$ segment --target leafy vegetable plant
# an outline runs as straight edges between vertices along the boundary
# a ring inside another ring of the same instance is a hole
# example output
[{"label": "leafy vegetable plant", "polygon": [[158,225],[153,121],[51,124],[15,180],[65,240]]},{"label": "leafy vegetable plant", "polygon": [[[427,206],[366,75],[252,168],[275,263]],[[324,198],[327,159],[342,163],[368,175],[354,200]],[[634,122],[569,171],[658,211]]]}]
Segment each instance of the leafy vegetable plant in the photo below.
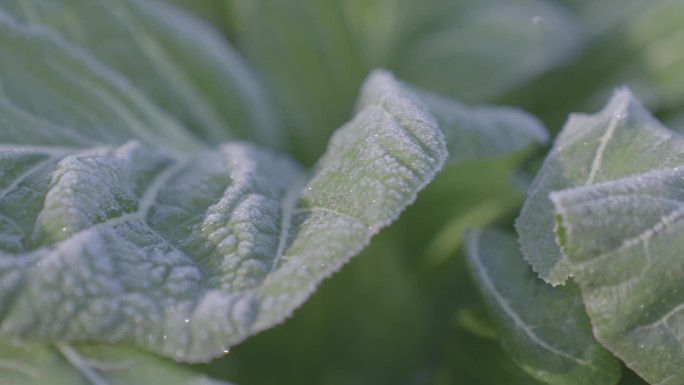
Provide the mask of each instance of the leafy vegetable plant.
[{"label": "leafy vegetable plant", "polygon": [[[639,2],[629,2],[620,15],[606,13],[616,2],[554,2],[545,0],[257,1],[208,0],[168,4],[158,0],[0,0],[0,384],[198,384],[339,383],[464,384],[683,384],[682,305],[684,266],[680,258],[684,138],[660,124],[627,88],[619,88],[603,111],[592,115],[571,115],[531,181],[549,134],[541,120],[520,109],[490,103],[522,105],[552,124],[568,103],[581,109],[605,97],[616,82],[629,84],[653,108],[676,124],[683,92],[671,83],[681,74],[679,53],[652,53],[675,45],[680,20],[660,20],[683,6],[679,1],[658,1],[648,10]],[[627,36],[634,45],[612,51],[626,61],[642,55],[660,63],[647,71],[594,53]],[[579,81],[561,104],[557,84],[593,76],[603,82]],[[365,254],[323,286],[319,284],[360,253]],[[601,74],[603,67],[618,68],[613,78]]]}]

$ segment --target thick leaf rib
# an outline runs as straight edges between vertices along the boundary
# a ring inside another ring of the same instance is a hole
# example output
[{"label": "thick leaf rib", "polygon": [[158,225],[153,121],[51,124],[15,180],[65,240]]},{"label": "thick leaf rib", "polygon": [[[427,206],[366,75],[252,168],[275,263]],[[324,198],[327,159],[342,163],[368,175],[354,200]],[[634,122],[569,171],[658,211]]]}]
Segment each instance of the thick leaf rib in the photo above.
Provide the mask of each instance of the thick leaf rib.
[{"label": "thick leaf rib", "polygon": [[514,238],[502,232],[491,230],[470,230],[466,237],[466,250],[473,273],[496,319],[502,341],[514,359],[527,373],[548,384],[588,384],[605,385],[618,383],[620,372],[618,361],[594,340],[590,323],[583,306],[578,287],[571,283],[563,287],[552,288],[536,277],[517,250],[518,246]]},{"label": "thick leaf rib", "polygon": [[529,196],[516,223],[522,249],[526,259],[543,279],[554,285],[563,283],[573,273],[556,240],[554,207],[548,195],[552,192],[578,186],[590,185],[632,175],[637,175],[655,168],[674,167],[684,162],[684,139],[655,120],[633,96],[628,90],[623,89],[616,92],[611,101],[602,111],[594,115],[573,115],[564,127],[529,191]]}]

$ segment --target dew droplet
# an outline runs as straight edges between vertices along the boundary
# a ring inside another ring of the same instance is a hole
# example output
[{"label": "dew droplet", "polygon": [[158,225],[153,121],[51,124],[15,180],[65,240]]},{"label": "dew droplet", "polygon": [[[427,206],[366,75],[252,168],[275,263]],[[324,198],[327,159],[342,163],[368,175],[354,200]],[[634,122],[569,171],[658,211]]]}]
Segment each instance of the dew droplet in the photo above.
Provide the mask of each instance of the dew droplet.
[{"label": "dew droplet", "polygon": [[184,321],[186,324],[190,322],[190,320],[189,319],[185,319]]}]

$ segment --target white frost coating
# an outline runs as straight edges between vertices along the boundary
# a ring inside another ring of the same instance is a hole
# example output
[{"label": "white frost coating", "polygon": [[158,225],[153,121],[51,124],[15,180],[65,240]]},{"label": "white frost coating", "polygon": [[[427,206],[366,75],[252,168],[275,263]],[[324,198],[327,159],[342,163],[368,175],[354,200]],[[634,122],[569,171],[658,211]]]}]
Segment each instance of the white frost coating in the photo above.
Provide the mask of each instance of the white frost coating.
[{"label": "white frost coating", "polygon": [[[127,172],[130,168],[125,164],[121,164],[127,160],[112,157],[104,151],[90,155],[68,157],[59,162],[56,169],[52,174],[52,181],[42,210],[36,223],[37,227],[32,237],[34,241],[38,239],[58,240],[66,238],[70,235],[106,219],[109,212],[115,212],[135,209],[135,198]],[[68,217],[68,221],[63,220]]]},{"label": "white frost coating", "polygon": [[370,237],[397,217],[402,209],[414,200],[417,192],[429,182],[445,162],[447,155],[443,135],[437,128],[434,119],[415,98],[412,93],[406,91],[388,72],[376,71],[366,80],[357,107],[359,111],[354,119],[339,129],[333,136],[325,154],[321,157],[292,212],[292,220],[285,249],[277,267],[262,286],[260,294],[263,303],[253,330],[258,331],[280,323],[314,291],[319,282],[337,270],[368,243]]},{"label": "white frost coating", "polygon": [[[280,322],[305,300],[320,281],[338,269],[365,246],[373,234],[394,219],[445,162],[447,155],[443,137],[431,115],[387,73],[379,72],[370,77],[364,89],[369,104],[334,136],[326,153],[306,180],[293,160],[244,143],[226,143],[215,149],[205,149],[190,157],[172,156],[136,142],[56,157],[32,149],[41,156],[17,169],[16,180],[5,181],[8,190],[0,201],[0,230],[23,242],[19,250],[4,249],[8,254],[0,259],[0,282],[11,290],[0,292],[0,338],[64,343],[95,342],[132,345],[183,361],[203,361],[222,354],[227,348],[259,330]],[[2,214],[16,227],[15,234],[3,230]],[[7,263],[13,259],[36,262],[23,264]],[[0,153],[0,170],[6,166]],[[35,163],[56,158],[39,166]]]},{"label": "white frost coating", "polygon": [[[17,188],[19,184],[23,182],[27,178],[34,174],[39,170],[45,167],[49,164],[54,162],[59,158],[53,157],[47,157],[43,156],[44,159],[36,163],[17,177],[15,177],[9,185],[0,191],[0,201]],[[20,158],[33,155],[37,155],[39,157],[44,154],[33,154],[29,152],[22,151],[10,150],[10,151],[1,153],[2,158],[1,163],[6,164],[12,162],[12,159],[7,158]]]},{"label": "white frost coating", "polygon": [[[577,224],[570,220],[570,214],[582,207],[585,215],[598,213],[601,207],[601,212],[613,210],[618,206],[640,208],[646,211],[636,216],[641,219],[621,228],[621,242],[614,247],[598,253],[592,253],[589,259],[582,261],[575,261],[574,266],[584,269],[593,263],[610,257],[612,253],[624,251],[638,245],[642,245],[651,240],[654,235],[670,231],[671,227],[680,222],[684,216],[684,190],[677,187],[677,183],[682,180],[684,167],[671,169],[656,170],[638,175],[596,184],[592,186],[584,186],[551,193],[550,197],[561,220],[560,224],[566,233],[571,234],[575,231]],[[656,214],[648,213],[650,207],[657,206],[659,210]],[[586,198],[591,195],[591,199]]]},{"label": "white frost coating", "polygon": [[[650,383],[682,384],[684,376],[681,365],[684,334],[682,311],[684,301],[681,277],[684,271],[681,255],[684,211],[684,167],[679,163],[672,168],[658,169],[632,176],[562,191],[552,194],[552,198],[565,230],[565,247],[577,281],[582,290],[587,311],[593,322],[596,336],[609,350]],[[658,154],[679,160],[677,153]],[[667,145],[681,145],[676,136]]]},{"label": "white frost coating", "polygon": [[[174,159],[136,143],[129,143],[116,149],[100,149],[65,158],[47,170],[40,188],[34,191],[45,203],[34,212],[39,241],[25,246],[33,250],[21,256],[27,260],[39,260],[36,264],[20,265],[0,263],[0,282],[13,288],[11,292],[0,292],[0,304],[8,304],[0,313],[0,335],[49,340],[58,338],[64,341],[97,341],[134,344],[181,360],[198,361],[222,353],[225,348],[248,334],[257,312],[258,301],[247,291],[259,286],[270,270],[276,248],[280,220],[279,203],[285,190],[300,173],[292,161],[245,144],[228,144],[217,150],[209,150],[186,160]],[[11,198],[22,183],[7,183],[14,187],[4,198]],[[16,287],[19,271],[26,277],[21,286]]]},{"label": "white frost coating", "polygon": [[292,184],[292,185],[287,191],[281,202],[280,208],[281,214],[281,222],[279,234],[279,239],[274,260],[268,273],[271,275],[279,265],[281,262],[286,248],[290,233],[290,228],[293,215],[298,212],[294,209],[299,198],[300,193],[303,188],[306,181],[303,177],[300,180]]},{"label": "white frost coating", "polygon": [[545,281],[553,285],[562,284],[572,273],[570,266],[560,247],[554,231],[555,223],[554,207],[548,196],[553,192],[580,186],[586,186],[644,173],[652,170],[678,166],[684,163],[684,138],[661,125],[634,97],[628,89],[624,88],[616,91],[607,106],[597,114],[590,115],[578,114],[572,115],[559,135],[529,191],[528,197],[516,223],[522,249],[526,259]]},{"label": "white frost coating", "polygon": [[624,121],[628,107],[633,98],[628,89],[624,88],[616,92],[609,107],[614,116],[610,119],[608,127],[605,132],[601,137],[595,154],[592,162],[590,172],[584,185],[588,185],[593,183],[600,168],[603,157],[607,147],[615,132],[619,124]]}]

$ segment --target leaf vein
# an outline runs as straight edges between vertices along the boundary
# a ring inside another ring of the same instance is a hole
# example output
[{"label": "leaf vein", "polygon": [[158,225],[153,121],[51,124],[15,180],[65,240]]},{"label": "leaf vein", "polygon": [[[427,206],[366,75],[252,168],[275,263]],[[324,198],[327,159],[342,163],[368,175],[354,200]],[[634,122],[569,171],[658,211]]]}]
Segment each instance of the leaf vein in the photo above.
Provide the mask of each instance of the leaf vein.
[{"label": "leaf vein", "polygon": [[93,385],[109,385],[109,382],[94,370],[85,359],[83,359],[77,351],[70,346],[65,344],[56,344],[55,346],[58,352],[60,352],[73,367],[88,381]]},{"label": "leaf vein", "polygon": [[624,98],[621,103],[617,108],[615,113],[611,119],[605,133],[601,136],[597,150],[593,159],[589,175],[584,185],[588,185],[593,183],[600,168],[602,163],[602,159],[608,144],[612,138],[619,124],[623,120],[623,115],[627,107],[630,100],[629,98]]},{"label": "leaf vein", "polygon": [[[543,340],[533,331],[531,326],[526,323],[512,308],[505,297],[500,293],[494,284],[486,268],[481,261],[480,252],[479,235],[473,235],[478,241],[473,244],[472,255],[472,259],[481,277],[484,284],[504,311],[513,321],[530,339],[530,340],[544,349],[554,354],[573,361],[579,364],[593,369],[598,371],[598,368],[594,367],[591,363],[559,350],[548,344]],[[474,234],[478,234],[480,230],[474,230]]]}]

